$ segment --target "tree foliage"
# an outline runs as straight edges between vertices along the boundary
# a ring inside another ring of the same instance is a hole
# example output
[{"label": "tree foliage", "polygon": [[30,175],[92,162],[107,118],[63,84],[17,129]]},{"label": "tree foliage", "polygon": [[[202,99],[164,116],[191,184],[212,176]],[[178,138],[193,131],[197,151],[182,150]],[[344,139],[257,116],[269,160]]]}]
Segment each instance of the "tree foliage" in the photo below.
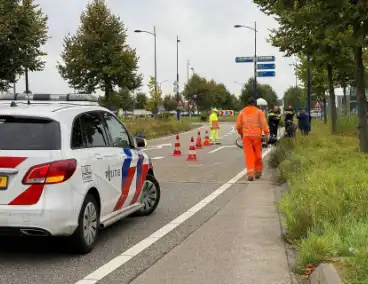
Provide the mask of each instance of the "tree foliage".
[{"label": "tree foliage", "polygon": [[147,104],[148,99],[146,94],[142,92],[138,92],[135,97],[136,102],[135,107],[138,109],[145,109],[145,108]]},{"label": "tree foliage", "polygon": [[284,105],[285,107],[289,105],[293,106],[294,109],[302,107],[304,108],[306,104],[306,97],[305,90],[299,87],[298,87],[292,86],[294,87],[290,87],[285,91],[283,99]]},{"label": "tree foliage", "polygon": [[102,89],[105,93],[106,99],[111,94],[116,86],[133,90],[141,86],[142,76],[138,74],[138,60],[135,50],[129,47],[127,43],[127,38],[125,26],[118,16],[114,15],[106,6],[105,1],[99,0],[93,0],[87,7],[80,17],[81,25],[74,35],[69,34],[64,39],[64,49],[61,56],[64,63],[58,63],[59,72],[64,79],[68,81],[69,85],[77,89],[89,92],[93,92],[97,89]]},{"label": "tree foliage", "polygon": [[134,110],[135,106],[135,99],[132,94],[128,89],[124,88],[123,88],[116,91],[118,92],[113,92],[108,98],[104,97],[100,98],[100,104],[107,108],[111,110],[115,110],[122,109],[125,111],[130,111]]},{"label": "tree foliage", "polygon": [[0,48],[1,52],[0,61],[0,90],[5,90],[9,88],[11,83],[15,82],[18,75],[22,75],[26,68],[30,71],[42,71],[45,63],[42,58],[46,53],[41,48],[47,41],[48,35],[47,17],[36,3],[35,5],[33,0],[14,1],[16,0],[0,0]]},{"label": "tree foliage", "polygon": [[[332,124],[332,133],[336,133],[336,113],[334,87],[338,85],[343,87],[348,83],[356,85],[358,101],[359,131],[360,148],[361,152],[368,152],[368,136],[367,111],[365,89],[364,49],[367,45],[368,27],[368,8],[366,1],[352,0],[331,1],[319,0],[311,0],[307,1],[293,0],[284,1],[280,0],[253,0],[256,4],[260,5],[263,11],[275,17],[279,24],[279,28],[273,30],[271,38],[272,44],[278,47],[288,55],[299,53],[304,56],[318,57],[323,66],[327,71],[327,84],[330,97]],[[355,73],[352,77],[351,59],[353,54]]]},{"label": "tree foliage", "polygon": [[157,91],[156,88],[156,82],[155,77],[151,76],[148,84],[148,88],[150,92],[150,97],[147,104],[148,110],[152,111],[152,113],[157,114],[158,112],[158,110],[162,103],[162,91],[159,85],[157,87]]},{"label": "tree foliage", "polygon": [[[273,89],[270,85],[266,84],[261,84],[257,82],[257,98],[262,98],[266,100],[269,106],[277,105],[277,102],[278,98],[275,91]],[[244,85],[241,91],[241,95],[240,98],[242,105],[246,105],[249,99],[253,97],[254,93],[254,78],[250,78]]]},{"label": "tree foliage", "polygon": [[176,110],[177,106],[177,104],[175,96],[169,94],[164,96],[162,103],[164,107],[167,111],[172,111]]},{"label": "tree foliage", "polygon": [[188,101],[195,102],[197,106],[200,110],[208,110],[212,107],[215,107],[225,109],[234,109],[238,107],[238,101],[236,97],[229,92],[226,88],[224,84],[217,82],[213,80],[209,80],[196,74],[194,74],[191,78],[188,83],[185,87],[183,93],[184,96]]}]

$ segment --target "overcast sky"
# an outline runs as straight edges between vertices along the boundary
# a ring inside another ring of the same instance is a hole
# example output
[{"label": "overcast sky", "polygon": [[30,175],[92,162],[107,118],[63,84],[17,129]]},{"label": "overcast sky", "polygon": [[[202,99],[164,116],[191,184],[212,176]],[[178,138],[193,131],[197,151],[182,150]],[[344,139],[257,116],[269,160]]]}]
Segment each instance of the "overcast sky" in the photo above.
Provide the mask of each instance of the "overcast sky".
[{"label": "overcast sky", "polygon": [[[187,79],[187,59],[198,75],[214,79],[225,84],[232,93],[239,94],[241,86],[233,81],[242,83],[253,76],[253,63],[235,63],[235,56],[252,56],[254,52],[254,34],[251,30],[232,28],[236,24],[248,25],[253,26],[256,20],[258,29],[257,42],[257,55],[262,56],[276,56],[276,78],[259,78],[259,82],[270,84],[275,90],[278,96],[282,97],[285,90],[295,84],[293,67],[288,65],[294,62],[294,58],[286,58],[275,48],[270,45],[267,41],[270,29],[276,26],[276,22],[270,17],[263,14],[251,0],[107,0],[109,8],[123,20],[128,30],[128,44],[137,50],[140,71],[144,76],[144,86],[150,76],[154,74],[153,47],[153,37],[148,34],[133,33],[135,29],[152,31],[156,25],[157,33],[158,81],[163,82],[162,87],[165,93],[172,92],[173,84],[176,78],[176,35],[181,41],[179,48],[179,69],[181,90]],[[44,71],[29,74],[30,88],[33,93],[40,92],[50,92],[55,93],[72,91],[58,73],[56,67],[56,63],[60,58],[63,37],[69,32],[75,32],[79,24],[80,14],[87,4],[89,0],[65,0],[61,1],[47,0],[35,0],[49,16],[49,33],[50,39],[45,47],[47,54],[47,63]],[[17,92],[23,92],[25,88],[24,78],[17,83]],[[145,86],[141,90],[147,90]]]}]

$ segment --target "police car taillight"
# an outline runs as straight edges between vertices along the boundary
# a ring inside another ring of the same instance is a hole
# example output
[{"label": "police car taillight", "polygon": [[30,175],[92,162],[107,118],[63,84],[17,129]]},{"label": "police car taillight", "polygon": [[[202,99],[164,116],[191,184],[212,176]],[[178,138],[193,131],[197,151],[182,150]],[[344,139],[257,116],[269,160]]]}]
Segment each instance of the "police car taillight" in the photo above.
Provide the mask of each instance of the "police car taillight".
[{"label": "police car taillight", "polygon": [[67,160],[55,161],[50,163],[42,164],[34,166],[30,168],[24,177],[22,183],[25,184],[55,184],[64,182],[68,180],[74,173],[76,169],[77,165],[77,161],[74,159],[69,159]]}]

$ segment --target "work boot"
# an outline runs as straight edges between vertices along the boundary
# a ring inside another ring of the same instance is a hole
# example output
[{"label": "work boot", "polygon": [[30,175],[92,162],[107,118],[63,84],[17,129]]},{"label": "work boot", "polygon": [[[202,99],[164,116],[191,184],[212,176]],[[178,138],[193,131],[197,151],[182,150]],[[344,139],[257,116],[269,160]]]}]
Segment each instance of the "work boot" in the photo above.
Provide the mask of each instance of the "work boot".
[{"label": "work boot", "polygon": [[254,175],[248,175],[248,181],[253,181],[254,179]]},{"label": "work boot", "polygon": [[259,173],[255,175],[255,179],[260,179],[262,175],[263,174]]}]

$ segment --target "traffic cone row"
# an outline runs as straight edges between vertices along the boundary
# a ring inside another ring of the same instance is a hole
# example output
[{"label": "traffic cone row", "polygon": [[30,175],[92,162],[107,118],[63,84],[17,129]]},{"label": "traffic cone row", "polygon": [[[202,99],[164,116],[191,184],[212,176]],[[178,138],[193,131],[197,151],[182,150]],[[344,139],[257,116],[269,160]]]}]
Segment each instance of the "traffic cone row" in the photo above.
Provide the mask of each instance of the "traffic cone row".
[{"label": "traffic cone row", "polygon": [[[194,141],[194,137],[191,137],[190,143],[187,160],[190,161],[197,161],[197,157],[196,152],[197,149],[201,149],[205,146],[209,146],[211,145],[208,134],[208,131],[205,132],[205,138],[203,143],[202,145],[201,134],[199,130],[198,132],[196,142]],[[180,156],[182,155],[180,142],[179,135],[178,133],[176,136],[176,140],[174,148],[173,156]]]}]

